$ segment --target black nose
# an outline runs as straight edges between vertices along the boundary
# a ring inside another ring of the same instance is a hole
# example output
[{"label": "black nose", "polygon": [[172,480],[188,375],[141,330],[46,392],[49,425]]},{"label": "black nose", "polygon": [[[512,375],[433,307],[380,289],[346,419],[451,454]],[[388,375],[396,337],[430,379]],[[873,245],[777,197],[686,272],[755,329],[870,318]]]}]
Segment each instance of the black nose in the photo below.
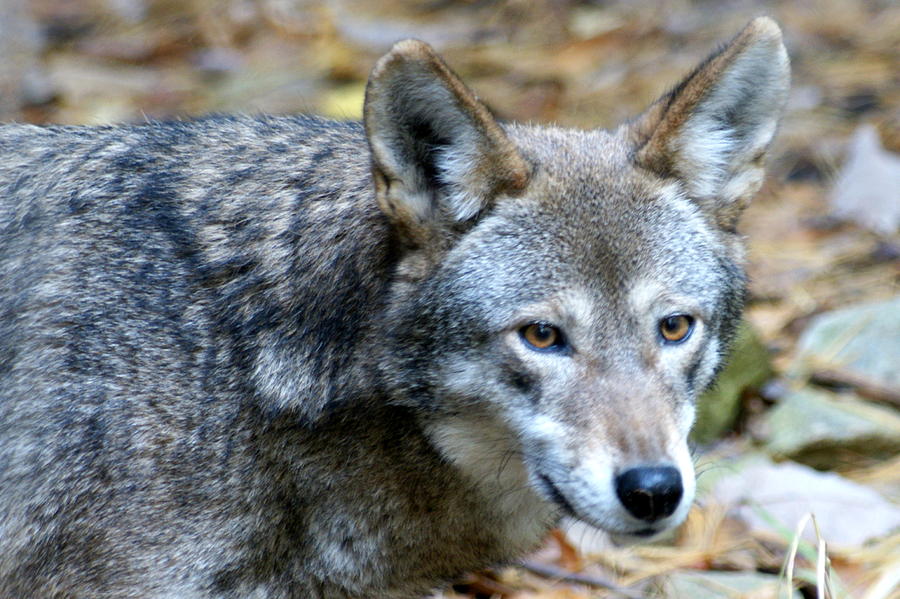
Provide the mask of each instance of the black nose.
[{"label": "black nose", "polygon": [[617,495],[624,506],[633,516],[641,520],[652,522],[671,515],[676,509],[683,495],[683,490],[680,473],[675,467],[638,467],[627,470],[616,477],[615,482]]}]

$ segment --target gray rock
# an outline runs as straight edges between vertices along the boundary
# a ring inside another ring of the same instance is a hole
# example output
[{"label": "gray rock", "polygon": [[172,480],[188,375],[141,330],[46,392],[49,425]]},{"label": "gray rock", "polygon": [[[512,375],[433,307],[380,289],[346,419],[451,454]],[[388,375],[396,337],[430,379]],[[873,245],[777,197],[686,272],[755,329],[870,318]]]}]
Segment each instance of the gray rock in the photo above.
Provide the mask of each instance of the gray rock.
[{"label": "gray rock", "polygon": [[776,458],[790,458],[823,469],[832,469],[849,457],[862,456],[890,458],[900,450],[900,418],[894,410],[866,402],[851,394],[839,394],[814,388],[805,388],[786,395],[766,416],[767,439],[764,448]]},{"label": "gray rock", "polygon": [[840,371],[887,389],[900,390],[900,296],[887,301],[859,305],[821,314],[814,318],[799,339],[797,359],[791,369],[792,375],[803,376],[821,370]]}]

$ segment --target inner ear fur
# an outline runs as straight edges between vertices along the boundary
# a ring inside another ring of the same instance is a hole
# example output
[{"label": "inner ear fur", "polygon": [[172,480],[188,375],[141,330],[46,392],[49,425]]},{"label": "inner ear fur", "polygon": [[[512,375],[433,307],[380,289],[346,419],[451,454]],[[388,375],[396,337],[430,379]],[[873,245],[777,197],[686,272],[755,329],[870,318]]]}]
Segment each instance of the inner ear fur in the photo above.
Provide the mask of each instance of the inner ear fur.
[{"label": "inner ear fur", "polygon": [[634,159],[636,164],[665,177],[674,177],[680,180],[686,193],[724,229],[733,229],[741,211],[758,190],[763,180],[765,153],[773,137],[788,94],[790,75],[789,61],[778,25],[770,18],[760,17],[750,22],[733,40],[702,63],[676,87],[657,101],[631,127],[630,134],[635,148]]},{"label": "inner ear fur", "polygon": [[372,157],[373,173],[379,205],[411,243],[418,244],[437,227],[457,226],[486,211],[496,196],[503,193],[515,195],[525,188],[530,175],[530,167],[486,108],[426,43],[416,40],[404,40],[396,44],[374,67],[367,86],[364,110],[364,122]]}]

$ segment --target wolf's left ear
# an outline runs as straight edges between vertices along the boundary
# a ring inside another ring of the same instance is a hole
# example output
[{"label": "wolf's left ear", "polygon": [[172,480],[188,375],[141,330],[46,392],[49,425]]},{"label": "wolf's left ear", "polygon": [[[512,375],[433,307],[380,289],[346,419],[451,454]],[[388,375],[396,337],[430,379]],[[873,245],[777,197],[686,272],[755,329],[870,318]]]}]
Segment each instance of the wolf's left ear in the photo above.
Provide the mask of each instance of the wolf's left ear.
[{"label": "wolf's left ear", "polygon": [[773,137],[788,93],[790,76],[789,61],[778,25],[770,18],[760,17],[749,23],[729,44],[709,58],[671,92],[660,99],[631,126],[630,134],[635,145],[635,161],[639,165],[664,176],[673,176],[681,181],[688,196],[696,202],[725,230],[732,230],[741,211],[760,187],[764,174],[764,155]]},{"label": "wolf's left ear", "polygon": [[436,227],[454,226],[471,219],[488,208],[495,197],[502,193],[516,194],[526,186],[531,168],[486,108],[426,43],[416,40],[398,42],[374,67],[366,91],[364,121],[372,156],[377,198],[381,208],[412,244],[422,243]]}]

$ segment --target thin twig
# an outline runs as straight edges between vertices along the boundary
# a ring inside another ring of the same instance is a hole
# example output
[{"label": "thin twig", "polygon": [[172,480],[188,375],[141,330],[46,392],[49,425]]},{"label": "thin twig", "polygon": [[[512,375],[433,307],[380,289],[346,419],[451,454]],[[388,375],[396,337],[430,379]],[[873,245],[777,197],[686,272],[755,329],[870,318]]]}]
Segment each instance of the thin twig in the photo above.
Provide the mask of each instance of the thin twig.
[{"label": "thin twig", "polygon": [[610,581],[597,577],[581,573],[569,572],[560,568],[550,565],[542,564],[531,561],[525,561],[520,564],[523,568],[542,577],[559,581],[580,584],[588,586],[607,589],[619,594],[629,599],[643,599],[642,595],[636,593],[630,590],[624,588]]}]

